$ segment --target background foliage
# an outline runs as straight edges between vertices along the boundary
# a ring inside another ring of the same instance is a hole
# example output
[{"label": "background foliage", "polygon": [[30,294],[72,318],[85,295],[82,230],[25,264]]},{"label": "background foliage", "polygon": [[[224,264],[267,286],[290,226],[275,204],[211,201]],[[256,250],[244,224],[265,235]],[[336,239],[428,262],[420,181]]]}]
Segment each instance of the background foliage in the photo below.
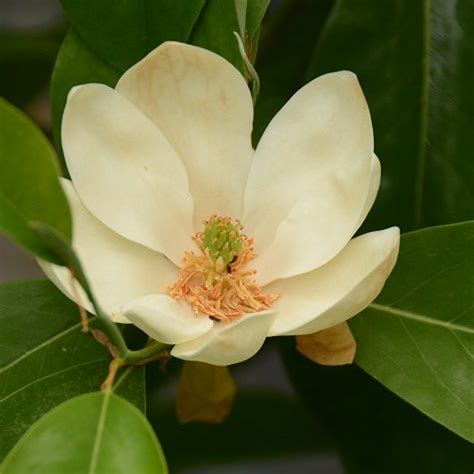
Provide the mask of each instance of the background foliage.
[{"label": "background foliage", "polygon": [[[57,181],[58,163],[63,163],[60,141],[60,123],[68,92],[74,85],[96,81],[113,86],[124,71],[165,40],[184,41],[216,51],[244,71],[233,31],[243,32],[248,54],[261,78],[261,93],[256,106],[254,129],[255,145],[271,118],[301,85],[326,72],[348,68],[357,73],[372,113],[377,152],[382,162],[383,177],[379,196],[363,231],[399,225],[404,234],[398,266],[377,301],[350,323],[358,344],[357,366],[332,368],[315,365],[294,351],[294,340],[284,337],[278,345],[293,385],[304,403],[269,391],[240,393],[232,416],[223,426],[177,425],[172,402],[163,395],[181,367],[174,361],[164,375],[155,364],[145,368],[126,369],[108,395],[96,392],[107,371],[108,351],[81,333],[77,309],[47,282],[22,282],[0,285],[0,421],[0,458],[5,456],[24,433],[28,432],[4,461],[3,472],[27,472],[40,456],[46,472],[60,472],[68,458],[80,470],[92,462],[93,472],[127,469],[126,459],[111,467],[112,447],[120,443],[120,425],[99,438],[97,420],[114,424],[126,419],[130,437],[124,456],[131,460],[151,460],[141,471],[166,472],[156,433],[162,443],[172,472],[187,466],[332,450],[336,447],[347,473],[471,474],[474,469],[474,362],[474,273],[474,222],[462,222],[474,218],[474,133],[474,9],[473,0],[290,0],[269,4],[269,0],[226,0],[84,1],[62,0],[69,28],[59,49],[62,28],[34,35],[0,32],[0,61],[20,82],[9,81],[7,75],[0,77],[0,94],[19,107],[26,107],[46,83],[56,54],[50,92],[56,153],[35,125],[6,101],[0,100],[0,229],[36,255],[55,261],[56,257],[33,230],[32,221],[48,224],[67,240],[70,236],[70,215]],[[80,426],[69,448],[44,450],[45,433],[55,433],[61,440],[72,422]],[[73,449],[81,445],[82,459]]]}]

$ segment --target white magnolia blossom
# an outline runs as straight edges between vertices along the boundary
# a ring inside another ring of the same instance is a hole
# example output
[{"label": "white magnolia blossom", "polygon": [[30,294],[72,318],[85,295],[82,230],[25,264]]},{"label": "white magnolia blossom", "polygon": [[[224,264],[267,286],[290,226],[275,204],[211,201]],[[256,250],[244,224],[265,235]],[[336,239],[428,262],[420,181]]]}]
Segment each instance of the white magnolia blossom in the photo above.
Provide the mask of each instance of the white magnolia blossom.
[{"label": "white magnolia blossom", "polygon": [[[239,71],[220,56],[200,48],[169,41],[161,45],[123,75],[114,89],[97,83],[75,87],[69,94],[62,125],[63,148],[72,181],[62,180],[73,213],[73,244],[100,303],[114,320],[121,323],[132,322],[153,338],[173,346],[172,356],[219,365],[238,363],[257,353],[267,336],[308,334],[336,325],[359,313],[379,294],[395,263],[399,245],[399,229],[395,227],[352,238],[373,205],[380,183],[380,164],[375,154],[369,109],[355,75],[345,71],[320,76],[299,90],[270,122],[255,151],[251,143],[253,108],[248,86]],[[73,288],[69,270],[42,262],[46,274],[67,296],[91,309],[83,292]],[[227,256],[202,246],[212,220],[235,251]],[[204,314],[198,309],[224,306],[213,314]],[[218,294],[226,277],[227,292],[224,296]],[[244,246],[248,256],[237,265]],[[201,254],[196,265],[188,262]],[[182,262],[186,251],[188,266]],[[196,241],[190,237],[201,231]]]}]

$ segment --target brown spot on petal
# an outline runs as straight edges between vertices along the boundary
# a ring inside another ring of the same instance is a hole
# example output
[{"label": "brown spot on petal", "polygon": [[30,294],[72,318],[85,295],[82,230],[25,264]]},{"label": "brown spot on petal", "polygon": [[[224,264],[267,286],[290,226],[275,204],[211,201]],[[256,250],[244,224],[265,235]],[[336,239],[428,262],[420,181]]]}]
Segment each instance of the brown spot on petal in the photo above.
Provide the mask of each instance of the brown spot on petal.
[{"label": "brown spot on petal", "polygon": [[352,363],[355,357],[356,349],[356,342],[347,323],[342,323],[315,333],[306,335],[296,336],[297,350],[311,360],[322,365],[338,366]]}]

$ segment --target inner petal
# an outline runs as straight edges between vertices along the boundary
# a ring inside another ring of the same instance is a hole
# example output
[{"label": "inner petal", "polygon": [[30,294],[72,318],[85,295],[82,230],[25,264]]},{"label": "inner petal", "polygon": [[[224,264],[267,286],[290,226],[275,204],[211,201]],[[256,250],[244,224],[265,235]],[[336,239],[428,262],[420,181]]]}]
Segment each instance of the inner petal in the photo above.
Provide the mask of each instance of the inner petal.
[{"label": "inner petal", "polygon": [[130,69],[122,76],[116,87],[117,92],[126,97],[154,122],[180,157],[186,169],[189,182],[189,188],[194,200],[194,227],[192,232],[199,230],[202,221],[212,213],[240,217],[242,212],[243,193],[253,153],[251,138],[253,111],[252,101],[249,89],[241,73],[226,60],[214,53],[195,46],[174,42],[165,42]]},{"label": "inner petal", "polygon": [[280,278],[286,278],[305,273],[330,261],[348,242],[356,230],[361,216],[370,202],[368,196],[373,170],[373,135],[369,109],[355,75],[345,71],[322,76],[310,82],[294,95],[272,120],[259,142],[250,170],[245,193],[242,221],[254,238],[259,257],[254,265],[258,272],[258,281],[263,285]]},{"label": "inner petal", "polygon": [[249,264],[256,256],[253,250],[253,240],[243,233],[243,228],[239,221],[230,218],[213,215],[203,223],[203,229],[195,234],[192,238],[195,244],[195,249],[185,252],[179,278],[174,284],[169,287],[169,294],[177,300],[185,300],[189,302],[197,315],[204,315],[216,320],[229,321],[239,317],[246,313],[253,313],[269,309],[276,296],[264,294],[255,279],[255,272]]}]

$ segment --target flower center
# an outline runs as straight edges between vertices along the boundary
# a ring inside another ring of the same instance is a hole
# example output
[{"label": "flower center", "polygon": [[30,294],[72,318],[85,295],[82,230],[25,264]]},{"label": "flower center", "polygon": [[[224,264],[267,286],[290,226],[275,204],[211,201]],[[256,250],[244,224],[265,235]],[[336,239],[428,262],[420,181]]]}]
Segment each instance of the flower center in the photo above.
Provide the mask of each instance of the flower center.
[{"label": "flower center", "polygon": [[204,229],[192,236],[199,252],[188,251],[184,253],[183,263],[178,281],[169,287],[169,295],[178,300],[185,299],[191,304],[196,314],[205,315],[217,320],[229,321],[246,313],[251,313],[269,309],[276,296],[264,295],[255,280],[255,271],[248,267],[248,263],[256,257],[253,251],[252,240],[242,233],[243,228],[240,223],[227,217],[211,216],[204,224]]}]

